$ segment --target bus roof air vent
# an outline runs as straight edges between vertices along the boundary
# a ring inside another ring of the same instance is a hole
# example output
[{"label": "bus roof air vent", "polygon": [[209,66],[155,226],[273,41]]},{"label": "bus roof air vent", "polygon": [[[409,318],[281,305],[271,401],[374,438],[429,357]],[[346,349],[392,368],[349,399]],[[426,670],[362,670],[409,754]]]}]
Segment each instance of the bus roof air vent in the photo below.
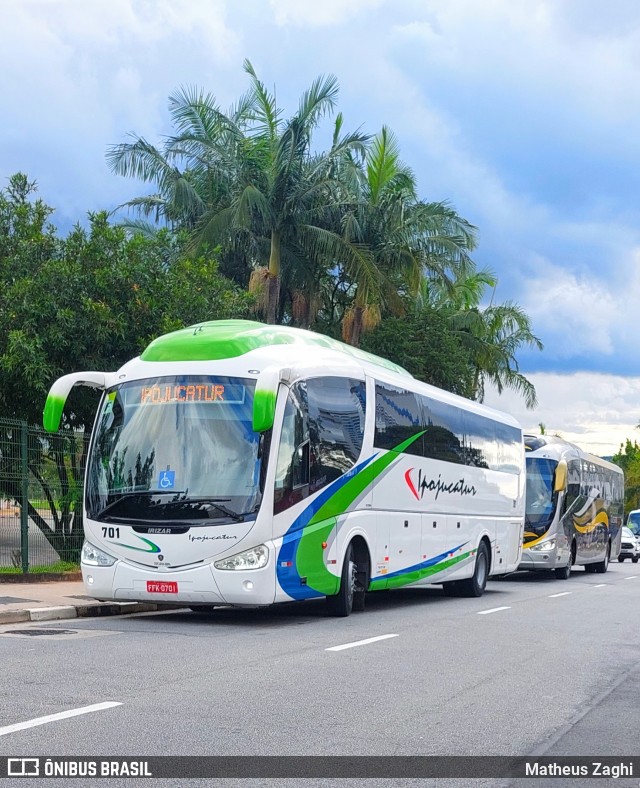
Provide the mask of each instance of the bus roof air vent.
[{"label": "bus roof air vent", "polygon": [[331,351],[411,377],[406,370],[390,361],[345,344],[325,335],[289,326],[269,325],[247,320],[222,320],[205,322],[158,337],[141,353],[141,360],[149,362],[192,361],[206,361],[235,358],[253,350],[281,345],[293,345],[304,348],[319,348]]}]

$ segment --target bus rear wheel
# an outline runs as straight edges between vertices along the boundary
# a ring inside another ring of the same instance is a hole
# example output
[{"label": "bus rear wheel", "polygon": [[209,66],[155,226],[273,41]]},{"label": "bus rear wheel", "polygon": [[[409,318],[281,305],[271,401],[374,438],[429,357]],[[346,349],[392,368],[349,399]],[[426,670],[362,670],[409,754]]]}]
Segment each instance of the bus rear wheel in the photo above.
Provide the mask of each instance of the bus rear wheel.
[{"label": "bus rear wheel", "polygon": [[611,548],[611,544],[612,543],[608,542],[605,556],[602,561],[592,564],[593,568],[594,567],[592,571],[596,573],[605,573],[608,568],[610,557]]},{"label": "bus rear wheel", "polygon": [[326,597],[326,604],[329,615],[337,617],[348,617],[354,608],[354,598],[356,593],[357,575],[357,568],[352,544],[350,544],[346,552],[343,565],[340,582],[340,587],[337,594]]},{"label": "bus rear wheel", "polygon": [[464,597],[481,597],[485,589],[489,571],[489,553],[485,542],[481,541],[476,556],[476,561],[472,577],[457,582],[456,595]]}]

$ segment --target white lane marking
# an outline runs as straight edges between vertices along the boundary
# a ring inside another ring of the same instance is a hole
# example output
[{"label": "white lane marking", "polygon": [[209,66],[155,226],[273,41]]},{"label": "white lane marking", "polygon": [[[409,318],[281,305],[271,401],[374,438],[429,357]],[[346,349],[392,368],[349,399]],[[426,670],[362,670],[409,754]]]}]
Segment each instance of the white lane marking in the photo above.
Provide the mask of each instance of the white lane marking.
[{"label": "white lane marking", "polygon": [[499,607],[478,612],[478,615],[485,615],[500,611],[505,610],[511,609],[510,606],[502,606],[500,607]]},{"label": "white lane marking", "polygon": [[116,702],[104,702],[45,716],[7,726],[0,728],[0,736],[7,735],[19,731],[35,727],[56,721],[111,708],[122,705],[122,703]]},{"label": "white lane marking", "polygon": [[397,634],[388,634],[384,635],[378,636],[362,640],[328,648],[324,649],[327,651],[339,651],[360,646],[369,644],[375,642],[397,637]]},{"label": "white lane marking", "polygon": [[568,592],[563,592],[550,595],[549,594],[549,598],[556,598],[568,595],[572,593],[573,592],[566,591]]},{"label": "white lane marking", "polygon": [[606,586],[608,584],[603,583],[601,584],[597,584],[592,587],[596,588],[601,588]]},{"label": "white lane marking", "polygon": [[639,576],[635,575],[633,576],[627,576],[622,579],[628,580],[631,579],[635,579]]}]

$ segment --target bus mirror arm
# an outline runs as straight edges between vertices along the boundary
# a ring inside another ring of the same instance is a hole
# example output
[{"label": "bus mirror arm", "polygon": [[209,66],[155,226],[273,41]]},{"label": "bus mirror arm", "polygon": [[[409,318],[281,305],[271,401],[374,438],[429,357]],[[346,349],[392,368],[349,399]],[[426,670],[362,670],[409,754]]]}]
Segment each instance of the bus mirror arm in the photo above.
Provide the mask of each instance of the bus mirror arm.
[{"label": "bus mirror arm", "polygon": [[257,379],[253,404],[252,425],[255,432],[265,432],[273,427],[275,416],[276,399],[282,371],[281,367],[275,366],[270,366],[261,371]]},{"label": "bus mirror arm", "polygon": [[564,460],[560,460],[555,471],[554,482],[554,491],[556,493],[565,491],[567,486],[567,462]]},{"label": "bus mirror arm", "polygon": [[86,371],[66,375],[55,381],[48,394],[43,415],[43,425],[46,431],[55,433],[59,428],[63,410],[70,391],[75,385],[82,385],[102,390],[111,385],[112,374],[94,371]]}]

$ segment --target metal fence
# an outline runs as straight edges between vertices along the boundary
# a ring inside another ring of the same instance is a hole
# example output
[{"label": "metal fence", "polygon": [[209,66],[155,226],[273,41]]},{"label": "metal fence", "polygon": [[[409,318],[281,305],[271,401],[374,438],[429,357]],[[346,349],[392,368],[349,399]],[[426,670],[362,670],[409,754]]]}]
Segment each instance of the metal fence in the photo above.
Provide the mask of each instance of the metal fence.
[{"label": "metal fence", "polygon": [[62,562],[78,562],[83,538],[82,515],[82,483],[89,437],[89,433],[68,431],[50,433],[21,421],[0,418],[0,568],[13,567],[24,572],[44,570]]}]

